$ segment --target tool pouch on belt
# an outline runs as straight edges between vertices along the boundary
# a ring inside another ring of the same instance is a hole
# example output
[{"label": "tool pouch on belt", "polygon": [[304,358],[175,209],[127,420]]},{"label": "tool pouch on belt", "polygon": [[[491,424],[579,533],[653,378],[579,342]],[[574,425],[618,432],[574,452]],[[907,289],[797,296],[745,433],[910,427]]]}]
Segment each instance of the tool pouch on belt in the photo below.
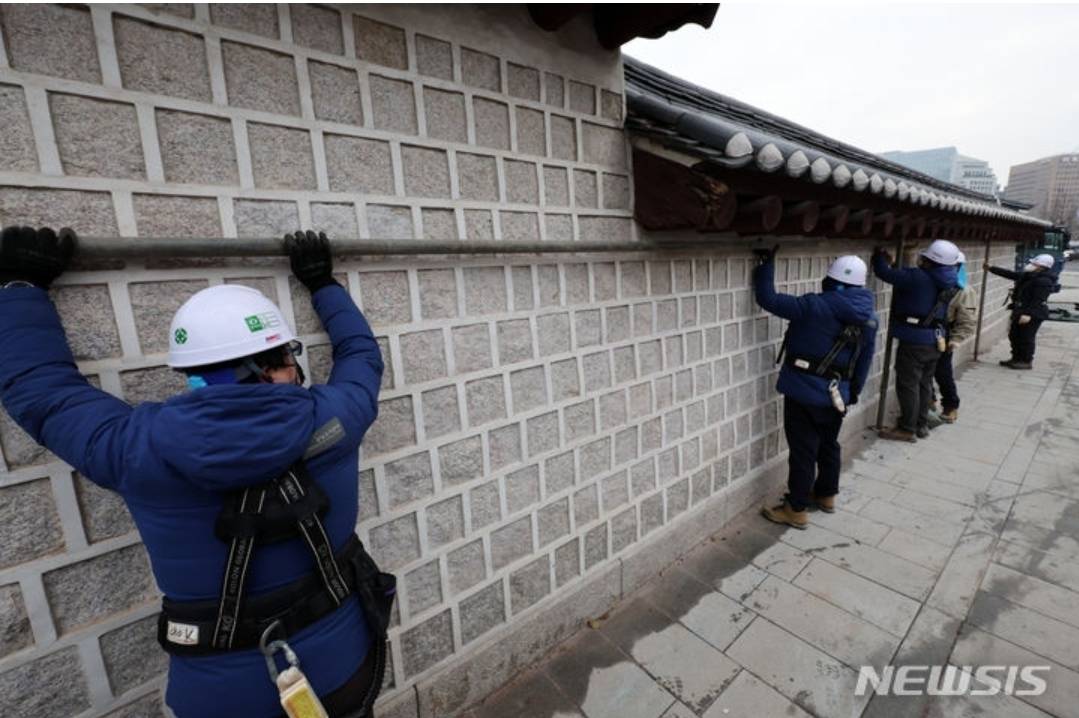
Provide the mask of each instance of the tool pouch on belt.
[{"label": "tool pouch on belt", "polygon": [[352,559],[356,585],[356,593],[374,640],[385,640],[391,618],[392,608],[396,595],[396,577],[380,570],[366,550],[362,550]]}]

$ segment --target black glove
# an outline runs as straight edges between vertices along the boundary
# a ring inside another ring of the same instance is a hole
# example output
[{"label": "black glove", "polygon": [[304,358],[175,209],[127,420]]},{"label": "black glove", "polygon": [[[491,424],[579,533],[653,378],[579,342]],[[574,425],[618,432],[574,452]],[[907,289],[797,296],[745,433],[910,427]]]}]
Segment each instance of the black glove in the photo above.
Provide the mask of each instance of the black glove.
[{"label": "black glove", "polygon": [[71,229],[63,228],[58,235],[50,228],[46,227],[36,230],[31,227],[12,227],[4,229],[0,238],[0,283],[19,280],[28,282],[47,290],[52,282],[66,270],[75,251],[77,240],[76,234]]},{"label": "black glove", "polygon": [[764,248],[758,249],[754,249],[753,252],[757,259],[759,265],[763,265],[775,262],[775,256],[779,248],[778,244],[769,249]]},{"label": "black glove", "polygon": [[876,247],[873,252],[872,259],[879,257],[883,258],[884,262],[889,265],[893,265],[893,259],[889,252],[882,247]]},{"label": "black glove", "polygon": [[325,233],[321,232],[316,235],[312,230],[284,236],[284,248],[290,259],[292,272],[301,283],[312,293],[326,286],[337,283],[333,276],[333,264],[329,240]]}]

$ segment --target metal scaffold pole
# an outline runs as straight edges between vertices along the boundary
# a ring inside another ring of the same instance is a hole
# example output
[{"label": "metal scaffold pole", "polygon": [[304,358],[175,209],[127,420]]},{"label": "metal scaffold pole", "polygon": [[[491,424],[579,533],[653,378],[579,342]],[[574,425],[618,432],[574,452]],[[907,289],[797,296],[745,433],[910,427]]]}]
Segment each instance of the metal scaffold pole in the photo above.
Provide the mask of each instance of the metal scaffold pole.
[{"label": "metal scaffold pole", "polygon": [[[895,292],[893,287],[889,315],[889,320],[886,338],[881,383],[876,421],[876,427],[878,431],[884,428],[887,394],[890,380],[893,345],[892,316],[894,309]],[[898,267],[902,267],[904,263],[904,237],[901,236],[897,243],[896,250],[896,262]]]},{"label": "metal scaffold pole", "polygon": [[[379,239],[331,238],[334,254],[342,256],[469,255],[638,252],[727,247],[746,243],[745,237],[727,236],[657,242],[642,240],[584,241],[456,240]],[[162,258],[261,257],[285,256],[281,238],[149,238],[79,237],[77,255],[92,258],[129,259]]]},{"label": "metal scaffold pole", "polygon": [[980,289],[980,294],[978,316],[973,353],[974,362],[978,360],[980,351],[980,345],[983,323],[985,301],[986,299],[989,273],[987,268],[989,264],[991,249],[991,237],[987,234],[985,245],[985,250],[982,274],[982,283]]}]

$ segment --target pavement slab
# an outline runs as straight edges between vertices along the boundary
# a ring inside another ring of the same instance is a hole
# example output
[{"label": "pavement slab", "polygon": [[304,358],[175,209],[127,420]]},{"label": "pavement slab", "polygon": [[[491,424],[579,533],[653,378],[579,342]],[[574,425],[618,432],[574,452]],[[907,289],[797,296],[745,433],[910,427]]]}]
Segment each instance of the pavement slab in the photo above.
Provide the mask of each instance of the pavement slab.
[{"label": "pavement slab", "polygon": [[971,624],[1073,670],[1079,670],[1079,629],[992,594],[980,592],[966,620]]},{"label": "pavement slab", "polygon": [[1014,570],[998,564],[991,564],[982,586],[983,590],[1003,597],[1015,603],[1032,609],[1073,626],[1079,627],[1079,593],[1047,581]]},{"label": "pavement slab", "polygon": [[1001,694],[989,696],[934,696],[929,698],[924,716],[926,718],[1046,718],[1049,714],[1017,698]]},{"label": "pavement slab", "polygon": [[581,714],[573,703],[562,694],[546,674],[539,670],[532,670],[520,676],[510,684],[486,699],[483,703],[472,710],[469,718],[503,718],[510,716],[517,718],[580,718]]},{"label": "pavement slab", "polygon": [[[889,533],[889,527],[873,520],[838,508],[834,513],[815,512],[814,517],[815,524],[841,535],[849,537],[863,544],[876,545]],[[874,502],[870,500],[869,505]]]},{"label": "pavement slab", "polygon": [[938,579],[926,604],[953,616],[962,618],[969,610],[981,581],[989,564],[996,538],[990,534],[978,533],[970,533],[963,536]]},{"label": "pavement slab", "polygon": [[943,546],[920,536],[894,527],[883,540],[876,546],[881,550],[887,552],[911,562],[925,567],[933,571],[940,571],[946,564],[951,554],[952,547]]},{"label": "pavement slab", "polygon": [[[1014,373],[995,364],[1005,353],[1001,345],[963,372],[958,383],[963,402],[958,424],[941,426],[916,444],[871,441],[845,464],[836,513],[812,512],[806,531],[765,522],[755,507],[732,520],[646,584],[491,697],[465,714],[465,718],[806,718],[1014,718],[1079,717],[1079,324],[1046,323],[1041,330],[1036,371]],[[937,690],[895,695],[892,683],[857,691],[860,670],[919,667],[930,677],[951,665],[964,690],[952,696]],[[977,669],[991,666],[1044,669],[1045,691],[988,690]]]},{"label": "pavement slab", "polygon": [[[1079,706],[1079,673],[1071,670],[995,635],[975,628],[968,628],[957,641],[952,658],[953,663],[966,666],[989,665],[1036,667],[1047,667],[1047,671],[1039,671],[1037,675],[1046,680],[1046,690],[1040,695],[1025,695],[1020,699],[1051,715],[1060,716],[1075,715]],[[1027,685],[1026,681],[1022,681],[1025,690]]]},{"label": "pavement slab", "polygon": [[715,648],[702,640],[680,624],[674,624],[662,630],[644,637],[633,646],[631,655],[659,684],[695,713],[700,714],[711,705],[727,685],[740,671],[740,666]]},{"label": "pavement slab", "polygon": [[752,675],[749,671],[742,671],[723,692],[708,711],[704,714],[703,718],[754,718],[760,716],[785,716],[789,718],[810,718],[810,715],[769,686],[768,684]]},{"label": "pavement slab", "polygon": [[854,713],[860,701],[855,695],[857,672],[824,652],[766,620],[757,618],[728,651],[728,655],[803,709],[821,718],[847,718]]},{"label": "pavement slab", "polygon": [[934,499],[944,499],[948,501],[947,509],[951,510],[959,505],[971,508],[976,507],[984,494],[981,490],[919,476],[911,476],[903,483],[904,489],[896,495],[901,498],[891,497],[878,497],[904,506],[906,496],[913,494]]},{"label": "pavement slab", "polygon": [[883,525],[909,531],[946,546],[953,546],[963,533],[963,525],[930,516],[896,504],[875,500],[862,510],[861,516],[878,522]]},{"label": "pavement slab", "polygon": [[1031,550],[1023,545],[1002,540],[998,543],[994,557],[994,562],[1017,571],[1079,593],[1079,555],[1071,555],[1050,551]]},{"label": "pavement slab", "polygon": [[788,529],[783,536],[783,541],[788,542],[817,557],[849,570],[909,597],[920,600],[929,594],[937,574],[930,569],[871,546],[864,545],[816,526],[802,531]]},{"label": "pavement slab", "polygon": [[681,623],[710,644],[721,650],[725,650],[741,633],[748,625],[755,614],[731,598],[721,593],[712,593],[704,597],[687,613],[680,618]]},{"label": "pavement slab", "polygon": [[814,559],[795,581],[795,585],[899,637],[905,636],[920,607],[918,602],[853,573],[821,560]]},{"label": "pavement slab", "polygon": [[[892,661],[893,666],[914,665],[929,666],[946,664],[961,626],[961,621],[923,605]],[[861,718],[924,718],[928,710],[931,697],[927,695],[897,695],[890,693],[873,695]]]},{"label": "pavement slab", "polygon": [[771,576],[744,601],[748,607],[778,626],[784,628],[850,666],[884,666],[899,644],[899,639],[872,624],[825,601],[796,586]]}]

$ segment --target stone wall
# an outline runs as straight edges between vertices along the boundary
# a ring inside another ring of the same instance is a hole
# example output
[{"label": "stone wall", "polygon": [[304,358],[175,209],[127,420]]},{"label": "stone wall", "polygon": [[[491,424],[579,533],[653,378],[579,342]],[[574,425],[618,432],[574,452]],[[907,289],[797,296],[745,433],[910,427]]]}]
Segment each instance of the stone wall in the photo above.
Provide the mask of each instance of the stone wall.
[{"label": "stone wall", "polygon": [[[368,436],[360,465],[361,535],[377,558],[402,579],[385,714],[448,716],[547,650],[588,616],[601,613],[730,514],[757,499],[781,473],[784,447],[772,364],[783,324],[758,312],[748,292],[749,242],[727,238],[713,252],[386,260],[345,263],[340,275],[375,327],[387,364],[379,420]],[[312,225],[339,235],[383,238],[634,239],[619,56],[595,48],[584,25],[548,35],[531,25],[521,7],[190,5],[7,6],[2,7],[0,223],[69,224],[85,235],[188,237],[270,236]],[[158,597],[142,547],[121,500],[73,473],[0,415],[0,712],[12,716],[156,716],[166,660],[152,637]],[[164,364],[170,315],[192,292],[211,284],[242,281],[276,299],[309,348],[304,357],[316,381],[327,375],[331,350],[306,297],[279,260],[81,265],[52,290],[80,366],[93,383],[133,403],[168,398],[184,385]],[[868,245],[792,241],[781,254],[780,281],[788,291],[811,291],[831,256]],[[994,281],[987,301],[999,336],[1003,282]],[[854,430],[868,422],[875,408],[868,399],[848,425]]]}]

